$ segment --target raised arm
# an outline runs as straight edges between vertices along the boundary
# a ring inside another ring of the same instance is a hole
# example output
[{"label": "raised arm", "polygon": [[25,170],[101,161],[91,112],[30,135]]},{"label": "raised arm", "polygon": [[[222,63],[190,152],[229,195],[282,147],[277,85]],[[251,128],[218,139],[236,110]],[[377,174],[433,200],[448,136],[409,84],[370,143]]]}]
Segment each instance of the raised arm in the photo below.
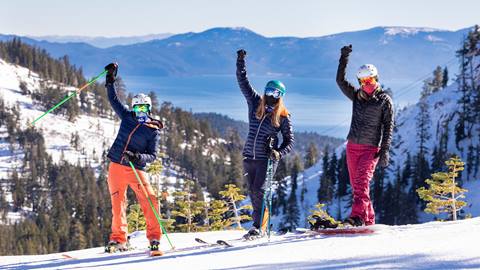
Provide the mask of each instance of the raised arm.
[{"label": "raised arm", "polygon": [[350,46],[346,46],[342,47],[341,52],[341,56],[339,60],[339,63],[337,71],[336,80],[339,87],[344,94],[346,96],[351,100],[353,101],[355,94],[355,87],[346,80],[346,67],[348,63],[348,59],[349,55],[352,50],[352,45],[348,45]]},{"label": "raised arm", "polygon": [[249,105],[253,104],[253,100],[260,99],[260,95],[255,91],[249,82],[246,69],[245,62],[246,51],[242,49],[238,51],[237,50],[236,74],[238,83],[242,93],[245,97]]},{"label": "raised arm", "polygon": [[126,115],[130,113],[130,112],[126,107],[124,104],[122,104],[117,95],[116,90],[114,84],[118,69],[118,65],[115,63],[111,63],[105,67],[105,70],[107,70],[106,83],[105,85],[107,89],[108,97],[110,103],[112,107],[118,116],[123,120],[123,119]]},{"label": "raised arm", "polygon": [[293,130],[290,117],[288,115],[283,121],[281,125],[281,131],[283,139],[282,143],[278,149],[279,154],[280,152],[280,157],[282,157],[289,153],[293,148],[294,142],[294,137]]}]

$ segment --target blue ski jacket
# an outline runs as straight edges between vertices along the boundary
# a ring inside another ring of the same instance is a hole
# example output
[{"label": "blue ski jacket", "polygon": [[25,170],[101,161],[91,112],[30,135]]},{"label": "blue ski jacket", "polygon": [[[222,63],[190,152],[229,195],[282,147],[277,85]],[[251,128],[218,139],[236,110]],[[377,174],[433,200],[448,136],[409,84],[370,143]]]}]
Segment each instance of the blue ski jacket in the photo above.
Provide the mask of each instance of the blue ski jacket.
[{"label": "blue ski jacket", "polygon": [[138,122],[133,111],[130,110],[119,101],[113,82],[106,85],[108,94],[108,98],[111,105],[115,112],[121,120],[120,127],[116,138],[107,155],[108,158],[113,162],[127,166],[131,166],[126,162],[122,156],[125,151],[129,151],[140,154],[140,158],[138,162],[134,163],[135,169],[144,170],[147,163],[153,162],[157,157],[157,147],[158,149],[160,135],[159,130],[163,128],[162,122],[152,118],[147,122],[143,124]]}]

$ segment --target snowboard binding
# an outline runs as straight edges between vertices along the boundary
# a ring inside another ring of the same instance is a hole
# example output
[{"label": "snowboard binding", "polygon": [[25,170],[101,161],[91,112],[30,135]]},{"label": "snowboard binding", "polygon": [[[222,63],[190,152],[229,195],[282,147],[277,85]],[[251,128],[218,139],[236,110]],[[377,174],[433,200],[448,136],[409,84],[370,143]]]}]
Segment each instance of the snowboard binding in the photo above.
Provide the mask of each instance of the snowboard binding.
[{"label": "snowboard binding", "polygon": [[338,224],[331,220],[332,219],[327,219],[319,216],[317,215],[313,215],[311,220],[309,220],[310,228],[311,230],[330,229],[334,229],[338,227]]}]

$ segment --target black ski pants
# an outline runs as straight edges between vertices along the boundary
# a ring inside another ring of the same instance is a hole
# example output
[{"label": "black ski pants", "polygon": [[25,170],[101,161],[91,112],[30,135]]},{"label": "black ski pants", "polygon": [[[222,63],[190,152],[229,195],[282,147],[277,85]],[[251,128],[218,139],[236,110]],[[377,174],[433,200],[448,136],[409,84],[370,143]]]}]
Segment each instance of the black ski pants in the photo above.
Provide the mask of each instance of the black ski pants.
[{"label": "black ski pants", "polygon": [[[266,174],[267,170],[268,160],[256,160],[244,158],[243,163],[244,169],[244,173],[246,180],[248,188],[250,198],[252,203],[253,209],[252,217],[253,221],[253,226],[259,229],[261,224],[262,204],[265,191],[264,189],[264,185],[266,178]],[[273,162],[273,174],[275,174],[278,162]]]}]

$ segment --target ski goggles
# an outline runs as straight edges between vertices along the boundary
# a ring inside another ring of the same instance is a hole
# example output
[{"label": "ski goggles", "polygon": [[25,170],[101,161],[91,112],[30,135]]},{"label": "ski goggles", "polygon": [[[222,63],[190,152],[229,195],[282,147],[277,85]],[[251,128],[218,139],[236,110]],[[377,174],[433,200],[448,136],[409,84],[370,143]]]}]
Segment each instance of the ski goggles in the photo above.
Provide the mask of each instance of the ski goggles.
[{"label": "ski goggles", "polygon": [[267,88],[266,87],[264,95],[265,94],[267,96],[271,96],[277,99],[283,96],[282,92],[279,90],[275,88]]},{"label": "ski goggles", "polygon": [[367,85],[376,84],[376,82],[377,82],[375,77],[363,77],[365,78],[360,78],[358,79],[360,84],[363,85]]},{"label": "ski goggles", "polygon": [[149,105],[145,104],[141,105],[134,105],[133,107],[133,111],[139,113],[137,112],[142,112],[146,113],[149,112]]}]

